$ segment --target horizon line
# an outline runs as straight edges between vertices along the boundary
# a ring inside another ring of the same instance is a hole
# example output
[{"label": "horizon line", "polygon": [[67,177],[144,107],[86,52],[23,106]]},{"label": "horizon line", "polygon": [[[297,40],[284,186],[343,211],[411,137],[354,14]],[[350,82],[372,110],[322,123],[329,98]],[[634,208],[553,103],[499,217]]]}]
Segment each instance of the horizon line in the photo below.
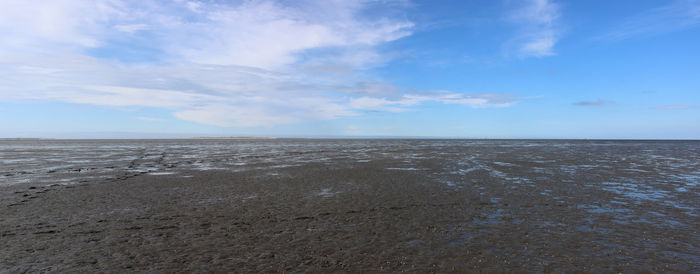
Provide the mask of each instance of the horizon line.
[{"label": "horizon line", "polygon": [[700,138],[563,138],[539,138],[531,137],[525,138],[503,137],[465,137],[443,136],[345,136],[341,135],[335,136],[329,136],[235,136],[228,137],[226,136],[208,137],[197,136],[189,137],[154,137],[122,138],[117,137],[109,138],[55,138],[33,137],[1,137],[0,141],[46,141],[55,140],[59,141],[64,140],[68,141],[73,140],[205,140],[295,140],[293,139],[301,140],[346,140],[355,139],[359,140],[363,139],[370,140],[374,139],[401,140],[497,140],[553,140],[592,141],[700,141]]}]

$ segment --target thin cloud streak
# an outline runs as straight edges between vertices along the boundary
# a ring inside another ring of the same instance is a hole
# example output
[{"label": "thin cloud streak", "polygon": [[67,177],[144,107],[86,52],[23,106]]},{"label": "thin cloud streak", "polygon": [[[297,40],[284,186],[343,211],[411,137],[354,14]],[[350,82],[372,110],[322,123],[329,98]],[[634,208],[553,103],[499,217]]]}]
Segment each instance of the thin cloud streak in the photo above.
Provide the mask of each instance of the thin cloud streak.
[{"label": "thin cloud streak", "polygon": [[578,106],[596,106],[611,105],[616,103],[613,101],[608,101],[600,99],[593,101],[581,101],[573,103],[573,105]]},{"label": "thin cloud streak", "polygon": [[[497,94],[467,94],[455,93],[447,91],[426,91],[422,94],[405,94],[398,98],[394,99],[367,97],[363,97],[352,99],[349,104],[352,108],[357,109],[375,111],[402,112],[412,110],[408,107],[430,102],[435,102],[445,104],[465,105],[474,108],[499,107],[508,107],[513,105],[520,101],[520,99],[509,96]],[[432,93],[427,96],[426,93]]]},{"label": "thin cloud streak", "polygon": [[695,109],[700,109],[700,106],[694,105],[669,105],[665,106],[661,106],[653,108],[655,109],[660,110],[676,110]]},{"label": "thin cloud streak", "polygon": [[136,119],[144,121],[153,122],[160,122],[164,121],[164,119],[151,117],[139,116],[140,117],[136,117]]},{"label": "thin cloud streak", "polygon": [[648,11],[628,18],[624,20],[617,26],[598,38],[602,40],[623,40],[641,36],[648,36],[681,30],[687,28],[700,25],[700,0],[677,0],[670,4],[652,9]]}]

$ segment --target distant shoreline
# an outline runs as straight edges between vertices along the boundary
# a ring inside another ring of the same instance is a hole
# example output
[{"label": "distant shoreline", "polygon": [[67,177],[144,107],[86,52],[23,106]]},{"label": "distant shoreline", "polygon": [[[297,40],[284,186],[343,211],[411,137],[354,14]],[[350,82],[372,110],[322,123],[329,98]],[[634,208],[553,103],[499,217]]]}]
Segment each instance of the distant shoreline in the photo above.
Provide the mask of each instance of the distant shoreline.
[{"label": "distant shoreline", "polygon": [[0,141],[13,141],[30,140],[57,140],[59,139],[49,138],[0,138]]},{"label": "distant shoreline", "polygon": [[336,136],[334,137],[194,137],[172,138],[0,138],[0,141],[114,141],[143,140],[209,140],[213,141],[222,140],[460,140],[483,141],[700,141],[700,139],[610,139],[604,138],[600,139],[590,138],[472,138],[450,137],[435,137],[413,136],[364,136],[360,137],[344,136]]},{"label": "distant shoreline", "polygon": [[173,138],[176,139],[184,139],[205,140],[249,140],[254,139],[252,140],[263,139],[279,139],[275,137],[190,137],[188,138]]}]

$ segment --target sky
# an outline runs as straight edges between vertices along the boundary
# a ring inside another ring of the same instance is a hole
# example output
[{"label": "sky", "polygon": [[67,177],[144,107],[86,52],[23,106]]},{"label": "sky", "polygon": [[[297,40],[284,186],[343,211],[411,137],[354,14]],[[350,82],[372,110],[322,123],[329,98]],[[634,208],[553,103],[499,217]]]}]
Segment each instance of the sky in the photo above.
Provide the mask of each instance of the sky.
[{"label": "sky", "polygon": [[318,0],[278,1],[24,0],[0,1],[0,138],[31,137],[54,138],[170,138],[208,136],[317,137],[349,137],[562,138],[700,139],[700,0],[654,1],[613,1],[497,0],[475,1],[382,1]]}]

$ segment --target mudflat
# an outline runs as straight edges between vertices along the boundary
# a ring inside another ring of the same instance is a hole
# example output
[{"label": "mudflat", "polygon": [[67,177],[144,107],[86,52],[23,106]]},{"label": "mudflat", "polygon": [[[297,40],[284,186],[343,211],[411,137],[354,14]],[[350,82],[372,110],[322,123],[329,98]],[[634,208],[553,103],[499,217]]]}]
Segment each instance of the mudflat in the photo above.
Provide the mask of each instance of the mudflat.
[{"label": "mudflat", "polygon": [[357,271],[461,271],[465,272],[522,271],[569,272],[667,271],[700,272],[699,223],[700,142],[656,141],[473,140],[157,140],[63,141],[30,140],[26,141],[0,141],[0,268],[3,272],[44,271],[85,272],[127,272],[269,271],[274,272]]}]

